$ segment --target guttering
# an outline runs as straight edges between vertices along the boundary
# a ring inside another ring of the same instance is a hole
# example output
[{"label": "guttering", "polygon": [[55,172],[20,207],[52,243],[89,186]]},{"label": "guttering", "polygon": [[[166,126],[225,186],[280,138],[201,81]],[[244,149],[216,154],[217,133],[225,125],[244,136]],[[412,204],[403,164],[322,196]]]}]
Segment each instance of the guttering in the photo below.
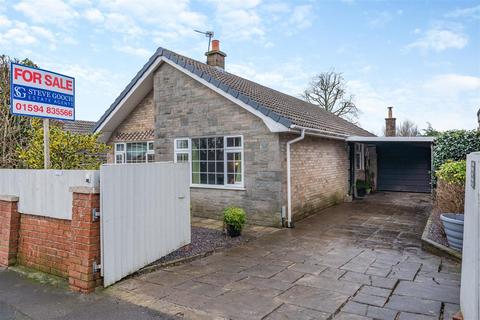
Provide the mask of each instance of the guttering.
[{"label": "guttering", "polygon": [[292,206],[291,185],[291,164],[290,145],[299,141],[303,140],[305,136],[305,129],[301,129],[301,135],[298,137],[294,139],[287,142],[287,227],[290,228],[292,227],[291,221],[292,219]]},{"label": "guttering", "polygon": [[296,125],[292,125],[291,124],[290,129],[297,129],[305,131],[310,135],[313,135],[325,138],[345,141],[350,136],[348,135],[342,134],[329,131],[326,130],[309,128]]}]

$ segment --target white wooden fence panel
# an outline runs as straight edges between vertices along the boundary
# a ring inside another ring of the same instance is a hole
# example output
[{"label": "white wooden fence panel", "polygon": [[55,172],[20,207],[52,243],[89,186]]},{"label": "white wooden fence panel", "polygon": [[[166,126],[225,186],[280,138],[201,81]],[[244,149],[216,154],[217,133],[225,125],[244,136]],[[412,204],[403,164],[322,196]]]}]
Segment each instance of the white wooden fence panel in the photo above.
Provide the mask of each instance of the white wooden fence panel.
[{"label": "white wooden fence panel", "polygon": [[177,164],[166,162],[145,164],[105,165],[101,166],[101,217],[102,251],[102,274],[104,278],[104,287],[109,285],[187,244],[191,242],[190,217],[190,192],[189,185],[190,181],[188,164]]},{"label": "white wooden fence panel", "polygon": [[[23,213],[63,219],[71,219],[72,212],[72,194],[69,190],[70,187],[76,186],[99,187],[99,170],[34,170],[12,169],[0,169],[0,194],[19,196],[19,212]],[[88,177],[90,182],[86,182]]]},{"label": "white wooden fence panel", "polygon": [[480,199],[480,152],[468,154],[467,159],[466,190],[465,199],[464,243],[463,241],[462,263],[461,288],[461,307],[464,319],[480,319],[480,223],[480,207],[479,203]]}]

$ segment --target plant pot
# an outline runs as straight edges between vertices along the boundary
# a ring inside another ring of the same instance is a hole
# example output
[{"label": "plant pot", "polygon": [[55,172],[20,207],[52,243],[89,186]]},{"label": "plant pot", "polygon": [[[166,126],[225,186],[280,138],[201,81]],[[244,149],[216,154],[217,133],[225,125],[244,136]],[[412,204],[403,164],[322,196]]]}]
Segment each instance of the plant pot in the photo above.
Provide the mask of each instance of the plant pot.
[{"label": "plant pot", "polygon": [[366,193],[368,196],[371,192],[371,189],[369,188],[367,190],[366,188]]},{"label": "plant pot", "polygon": [[241,235],[241,231],[236,229],[231,225],[228,224],[226,225],[227,233],[230,237],[237,237]]},{"label": "plant pot", "polygon": [[362,188],[358,188],[357,191],[357,196],[360,197],[364,197],[366,193],[366,189]]},{"label": "plant pot", "polygon": [[443,224],[449,246],[459,251],[462,251],[463,245],[464,214],[445,213],[441,214],[440,218]]}]

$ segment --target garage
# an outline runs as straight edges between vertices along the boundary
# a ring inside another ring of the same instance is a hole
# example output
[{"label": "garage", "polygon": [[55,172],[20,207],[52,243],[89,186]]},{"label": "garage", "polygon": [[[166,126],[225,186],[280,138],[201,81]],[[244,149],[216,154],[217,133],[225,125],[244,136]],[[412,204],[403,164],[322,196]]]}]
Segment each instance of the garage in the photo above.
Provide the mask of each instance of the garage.
[{"label": "garage", "polygon": [[[432,145],[435,138],[429,137],[350,137],[346,140],[350,143],[351,150],[355,150],[351,155],[351,182],[353,187],[355,181],[369,179],[374,188],[379,191],[387,191],[431,193],[431,161]],[[359,165],[358,161],[362,161],[365,165]],[[358,150],[364,151],[359,155]]]}]

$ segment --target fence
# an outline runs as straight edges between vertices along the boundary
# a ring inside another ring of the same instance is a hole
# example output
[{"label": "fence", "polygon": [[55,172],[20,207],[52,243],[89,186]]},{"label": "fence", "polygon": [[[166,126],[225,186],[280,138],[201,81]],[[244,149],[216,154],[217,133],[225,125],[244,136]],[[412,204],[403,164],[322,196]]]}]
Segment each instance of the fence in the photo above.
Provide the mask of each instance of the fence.
[{"label": "fence", "polygon": [[462,257],[461,300],[461,307],[464,319],[480,319],[480,296],[479,292],[480,288],[480,209],[479,205],[480,197],[480,151],[467,155],[467,170],[465,190],[465,205],[464,238]]},{"label": "fence", "polygon": [[99,187],[99,171],[91,170],[30,170],[0,169],[0,194],[7,195],[14,195],[20,198],[18,212],[61,219],[66,219],[71,220],[72,214],[71,206],[72,204],[72,194],[69,190],[69,187],[77,186],[94,187]]},{"label": "fence", "polygon": [[104,285],[107,286],[150,263],[185,245],[190,243],[190,207],[189,173],[188,164],[160,163],[146,164],[106,165],[101,166],[101,212],[102,256],[102,274],[104,278]]}]

